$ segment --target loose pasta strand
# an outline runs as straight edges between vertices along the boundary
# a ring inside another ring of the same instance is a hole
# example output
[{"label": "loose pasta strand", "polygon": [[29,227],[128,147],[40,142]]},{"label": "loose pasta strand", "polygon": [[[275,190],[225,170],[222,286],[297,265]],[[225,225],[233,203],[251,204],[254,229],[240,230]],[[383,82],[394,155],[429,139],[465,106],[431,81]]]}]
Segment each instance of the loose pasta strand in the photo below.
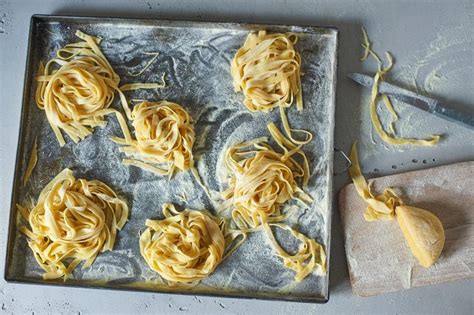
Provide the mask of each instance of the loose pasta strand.
[{"label": "loose pasta strand", "polygon": [[[392,55],[386,51],[386,57],[388,61],[388,65],[383,68],[383,63],[379,56],[372,50],[367,33],[363,27],[362,29],[364,38],[364,42],[361,47],[364,47],[364,54],[360,60],[363,61],[367,59],[369,55],[373,57],[377,63],[378,69],[374,77],[374,82],[372,86],[370,104],[370,115],[372,123],[377,133],[384,142],[394,145],[408,145],[431,146],[437,144],[440,140],[440,135],[433,135],[428,139],[402,138],[396,137],[393,123],[399,119],[388,96],[379,92],[379,84],[387,73],[392,69],[394,63]],[[381,122],[377,113],[377,106],[380,100],[383,100],[383,102],[391,114],[392,115],[392,119],[390,123],[389,128],[392,134],[386,132]]]},{"label": "loose pasta strand", "polygon": [[[305,186],[309,178],[309,163],[301,148],[303,144],[295,144],[292,140],[290,132],[288,138],[284,136],[274,123],[270,123],[268,128],[273,138],[283,151],[283,154],[277,152],[267,143],[268,139],[264,137],[237,144],[228,149],[225,156],[225,161],[229,175],[228,182],[229,188],[223,194],[224,198],[232,201],[232,208],[231,215],[234,222],[242,232],[249,233],[263,229],[269,238],[278,256],[282,258],[285,266],[295,271],[295,281],[301,281],[317,269],[325,273],[326,255],[321,245],[281,222],[288,218],[293,212],[281,213],[281,207],[292,198],[298,200],[305,205],[312,202],[311,197],[304,192],[298,185],[297,180],[300,179]],[[291,255],[279,246],[271,229],[272,225],[289,231],[302,242],[299,252],[295,255]],[[302,164],[298,163],[293,157],[296,153],[302,157]]]}]

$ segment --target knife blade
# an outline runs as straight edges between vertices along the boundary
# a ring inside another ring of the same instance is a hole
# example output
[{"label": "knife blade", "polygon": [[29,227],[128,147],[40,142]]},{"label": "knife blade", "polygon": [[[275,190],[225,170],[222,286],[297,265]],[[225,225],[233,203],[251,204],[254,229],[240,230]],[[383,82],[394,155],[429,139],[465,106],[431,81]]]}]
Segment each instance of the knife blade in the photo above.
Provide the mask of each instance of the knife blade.
[{"label": "knife blade", "polygon": [[[389,83],[383,81],[379,83],[379,92],[385,94],[390,97],[393,97],[405,103],[413,106],[446,120],[457,124],[472,130],[474,130],[474,115],[473,111],[468,112],[456,110],[442,104],[436,100],[416,93]],[[372,87],[374,80],[370,76],[358,73],[352,73],[347,76],[360,85],[367,87]]]}]

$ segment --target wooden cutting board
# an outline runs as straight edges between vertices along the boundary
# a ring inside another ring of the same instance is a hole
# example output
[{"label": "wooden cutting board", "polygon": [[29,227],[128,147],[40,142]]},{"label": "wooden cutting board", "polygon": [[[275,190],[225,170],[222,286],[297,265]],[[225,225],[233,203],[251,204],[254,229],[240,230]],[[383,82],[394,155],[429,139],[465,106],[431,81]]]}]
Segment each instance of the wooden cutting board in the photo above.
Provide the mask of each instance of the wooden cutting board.
[{"label": "wooden cutting board", "polygon": [[444,249],[437,263],[428,269],[419,265],[411,253],[396,220],[366,222],[363,217],[367,205],[358,195],[352,183],[341,190],[338,199],[348,266],[353,293],[362,296],[370,296],[393,291],[457,280],[471,278],[474,274],[474,161],[470,161],[378,178],[371,180],[374,193],[378,193],[388,186],[395,188],[406,204],[428,210],[437,215],[445,229],[446,241]]}]

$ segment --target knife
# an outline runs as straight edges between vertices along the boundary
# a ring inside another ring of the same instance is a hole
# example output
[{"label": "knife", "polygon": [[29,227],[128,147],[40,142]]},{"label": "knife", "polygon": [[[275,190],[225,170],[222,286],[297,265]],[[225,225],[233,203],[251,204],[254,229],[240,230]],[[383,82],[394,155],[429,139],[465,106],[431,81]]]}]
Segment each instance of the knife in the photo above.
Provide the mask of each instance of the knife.
[{"label": "knife", "polygon": [[[465,127],[474,131],[474,117],[473,112],[466,112],[460,111],[447,107],[436,100],[413,92],[386,82],[382,81],[379,84],[379,92],[395,98],[403,102],[430,113],[438,117]],[[371,87],[374,81],[373,78],[367,75],[356,73],[352,73],[347,76],[360,85],[367,87]]]}]

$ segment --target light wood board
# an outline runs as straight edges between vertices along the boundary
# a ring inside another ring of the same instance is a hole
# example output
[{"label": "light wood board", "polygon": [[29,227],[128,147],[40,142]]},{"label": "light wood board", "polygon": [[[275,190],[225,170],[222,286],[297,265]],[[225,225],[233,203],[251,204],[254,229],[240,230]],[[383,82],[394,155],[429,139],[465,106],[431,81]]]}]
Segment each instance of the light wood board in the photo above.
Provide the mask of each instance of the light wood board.
[{"label": "light wood board", "polygon": [[396,220],[366,222],[363,216],[367,206],[357,193],[353,183],[345,187],[339,193],[339,209],[342,225],[348,266],[353,293],[362,296],[369,296],[416,287],[469,278],[473,277],[474,261],[474,161],[470,161],[378,178],[371,181],[374,192],[379,193],[386,187],[391,186],[399,193],[406,204],[428,210],[437,215],[445,227],[446,241],[445,246],[440,258],[431,268],[425,268],[419,265],[411,253]]}]

